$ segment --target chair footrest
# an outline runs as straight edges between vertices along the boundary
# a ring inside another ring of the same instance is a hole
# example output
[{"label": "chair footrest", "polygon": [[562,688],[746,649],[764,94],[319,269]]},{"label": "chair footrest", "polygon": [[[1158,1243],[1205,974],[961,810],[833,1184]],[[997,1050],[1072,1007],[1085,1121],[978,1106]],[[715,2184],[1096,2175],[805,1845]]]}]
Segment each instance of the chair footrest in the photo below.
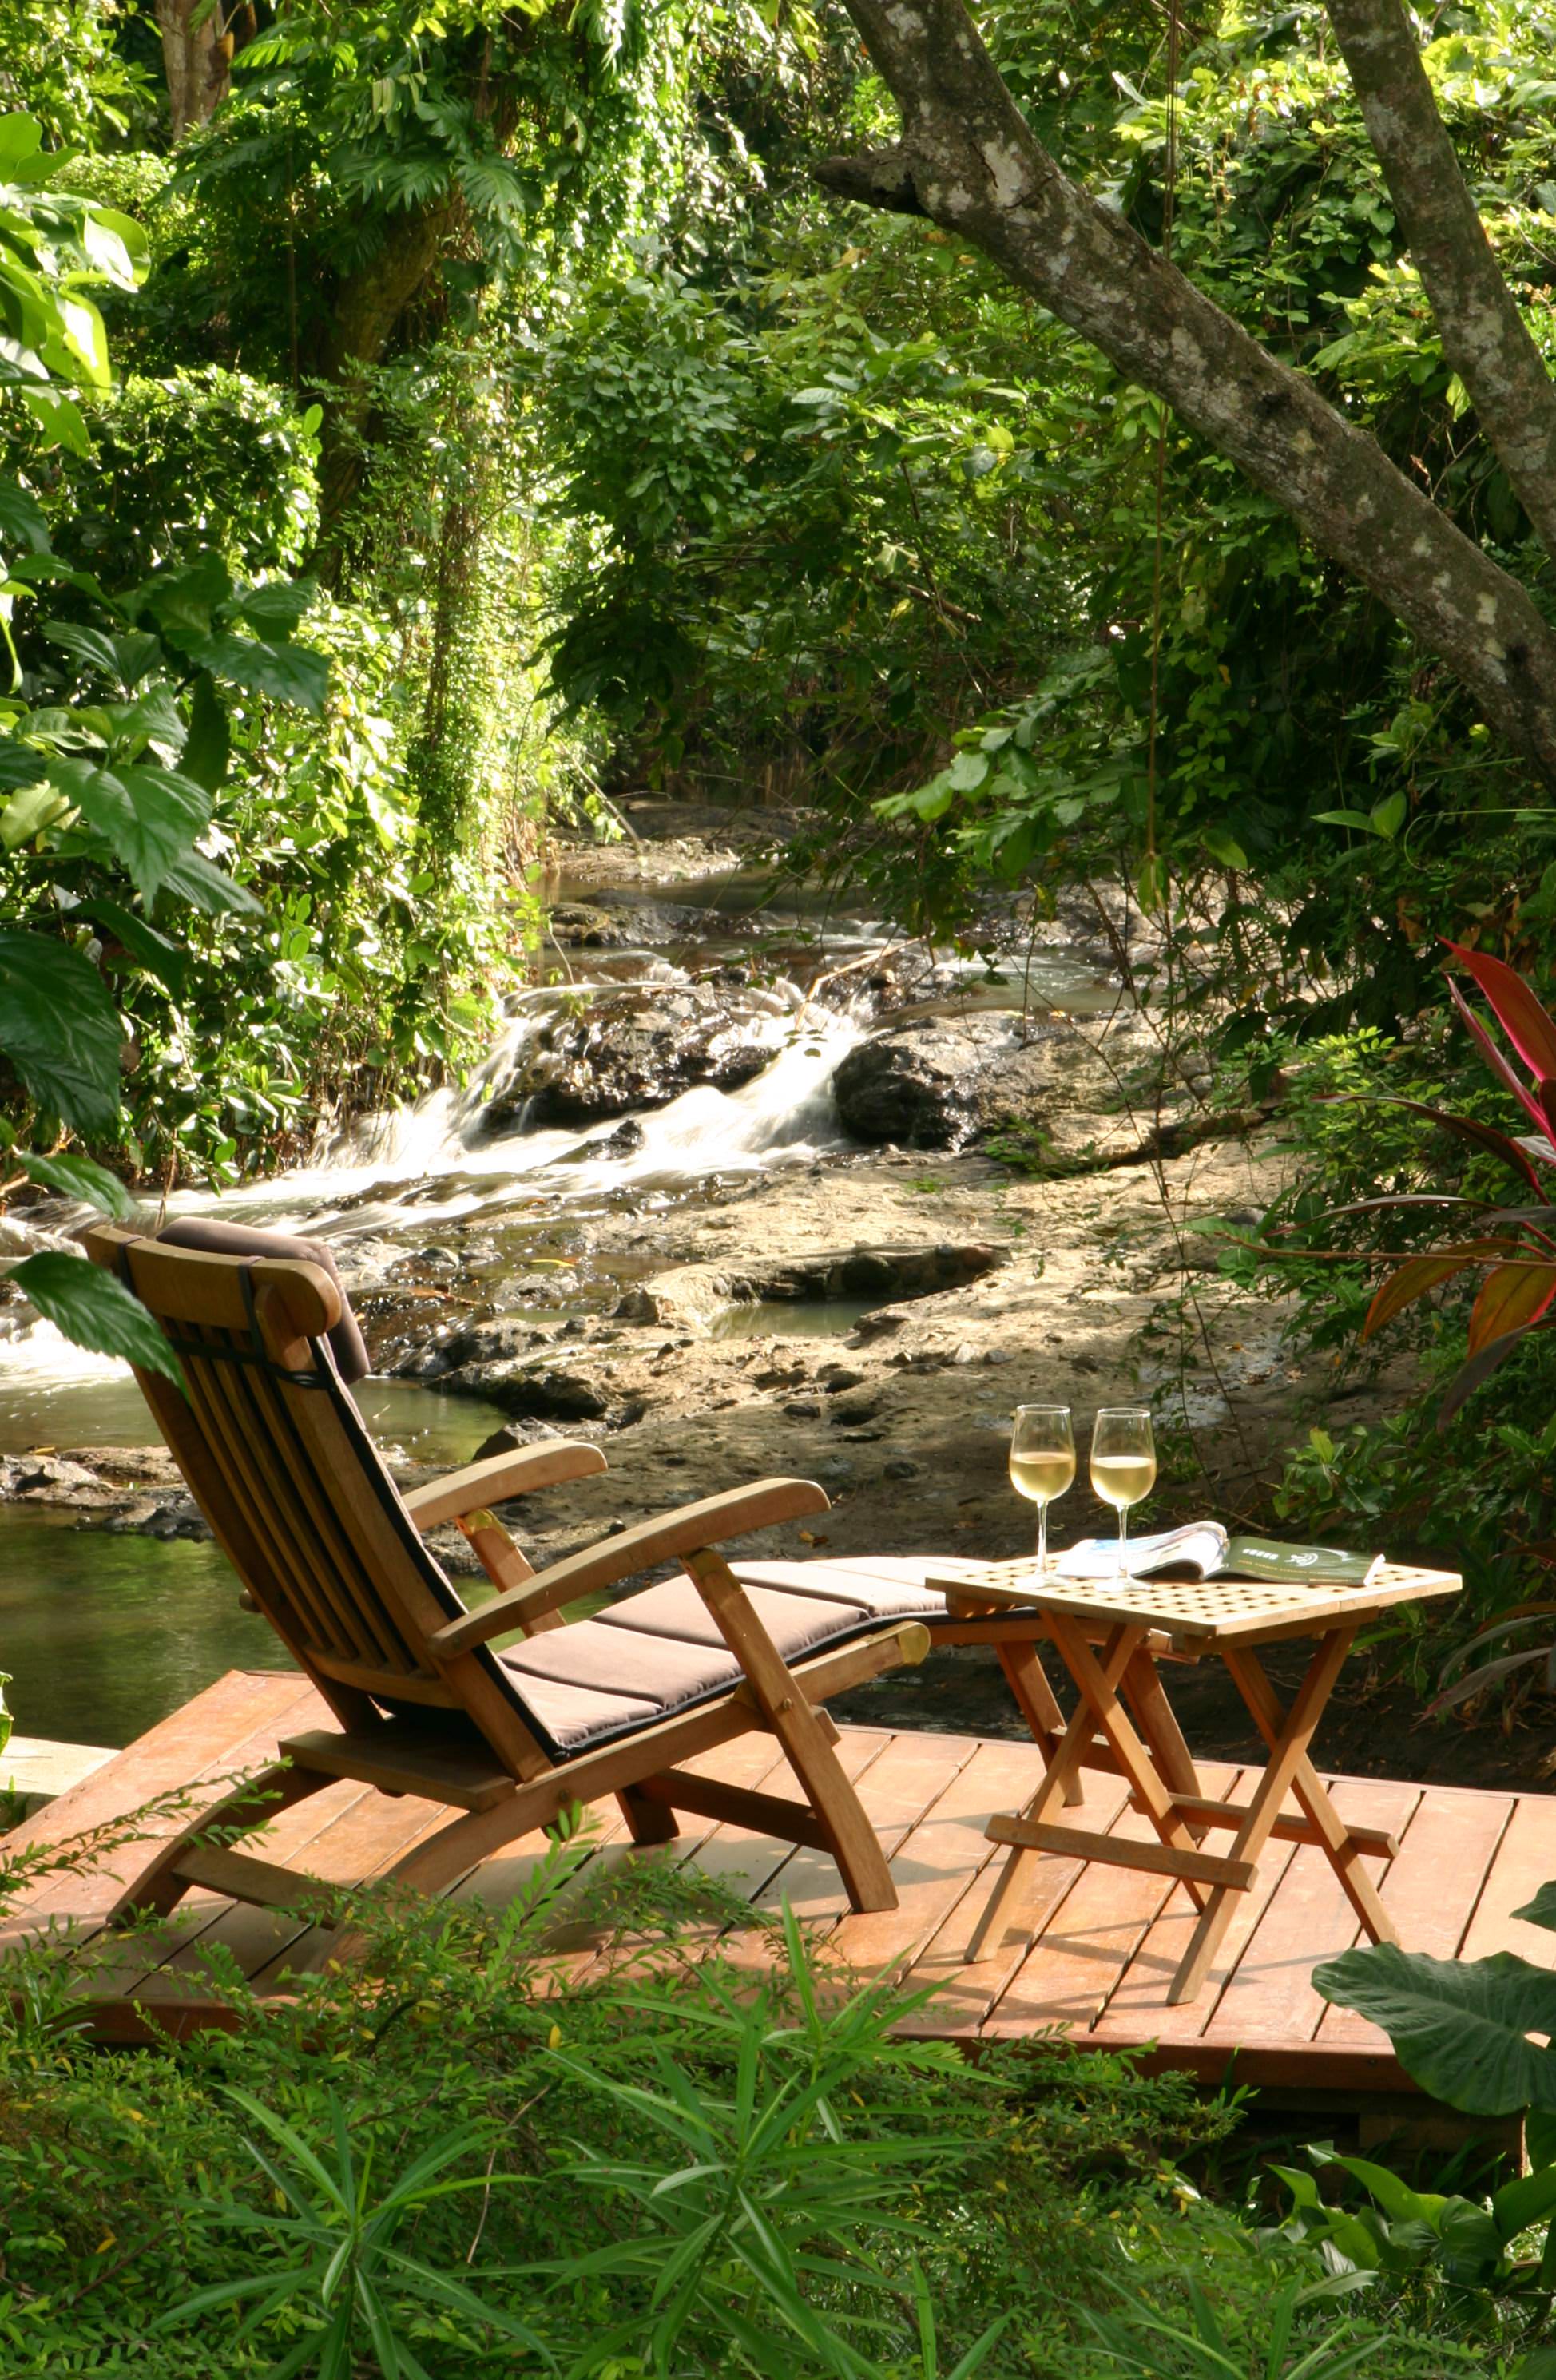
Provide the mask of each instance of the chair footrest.
[{"label": "chair footrest", "polygon": [[173,1872],[184,1883],[207,1888],[231,1899],[260,1907],[324,1913],[335,1899],[335,1888],[314,1878],[225,1848],[193,1843],[179,1854]]},{"label": "chair footrest", "polygon": [[280,1755],[303,1769],[375,1786],[385,1792],[416,1795],[475,1812],[492,1807],[516,1791],[516,1779],[489,1755],[428,1741],[421,1732],[400,1731],[392,1723],[378,1731],[356,1733],[313,1730],[286,1739],[277,1746]]},{"label": "chair footrest", "polygon": [[1222,1858],[1197,1850],[1181,1849],[1157,1841],[1109,1836],[1067,1826],[1000,1815],[991,1818],[985,1831],[988,1840],[1003,1845],[1044,1851],[1197,1882],[1248,1889],[1258,1874],[1255,1862]]}]

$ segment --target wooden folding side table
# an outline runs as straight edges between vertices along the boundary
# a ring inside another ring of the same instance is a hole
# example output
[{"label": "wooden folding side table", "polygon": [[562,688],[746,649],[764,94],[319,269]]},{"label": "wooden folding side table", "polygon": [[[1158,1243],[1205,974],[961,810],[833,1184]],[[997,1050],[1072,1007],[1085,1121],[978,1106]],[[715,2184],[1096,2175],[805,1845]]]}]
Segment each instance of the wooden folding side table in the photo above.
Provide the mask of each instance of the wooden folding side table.
[{"label": "wooden folding side table", "polygon": [[[1009,1847],[1008,1859],[969,1943],[968,1961],[976,1961],[1018,1910],[1032,1865],[1044,1851],[1167,1875],[1183,1882],[1200,1916],[1167,1997],[1172,2004],[1192,2000],[1200,1989],[1235,1906],[1234,1895],[1253,1886],[1262,1849],[1272,1835],[1322,1848],[1362,1925],[1373,1941],[1397,1939],[1361,1856],[1392,1859],[1399,1845],[1381,1830],[1345,1826],[1308,1757],[1308,1748],[1357,1631],[1391,1606],[1457,1594],[1458,1575],[1384,1563],[1367,1585],[1237,1580],[1079,1582],[1052,1573],[1041,1582],[1029,1560],[926,1582],[943,1590],[951,1614],[964,1618],[1013,1606],[1038,1612],[1080,1696],[1035,1796],[1022,1813],[991,1819],[987,1838]],[[1178,1731],[1142,1708],[1157,1657],[1195,1660],[1210,1652],[1223,1660],[1270,1753],[1250,1801],[1239,1805],[1206,1796]],[[1082,1764],[1104,1759],[1127,1780],[1133,1803],[1149,1818],[1160,1840],[1136,1841],[1053,1823],[1050,1815],[1076,1787]],[[1303,1636],[1316,1639],[1312,1658],[1289,1709],[1283,1708],[1256,1654],[1261,1645]],[[1201,1848],[1206,1834],[1230,1829],[1234,1842],[1224,1857]],[[1125,1675],[1149,1745],[1119,1698]],[[1282,1809],[1289,1791],[1301,1815]]]}]

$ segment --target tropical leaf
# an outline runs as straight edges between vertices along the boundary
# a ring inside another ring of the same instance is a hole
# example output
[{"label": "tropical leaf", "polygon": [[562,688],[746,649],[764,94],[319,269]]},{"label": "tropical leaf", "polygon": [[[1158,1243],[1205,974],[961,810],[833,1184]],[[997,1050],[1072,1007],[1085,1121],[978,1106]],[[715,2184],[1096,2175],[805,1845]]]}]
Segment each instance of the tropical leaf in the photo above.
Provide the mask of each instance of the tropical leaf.
[{"label": "tropical leaf", "polygon": [[1556,1076],[1556,1022],[1515,970],[1499,959],[1448,941],[1446,946],[1475,978],[1513,1045],[1537,1078]]},{"label": "tropical leaf", "polygon": [[1506,1951],[1477,1961],[1446,1961],[1381,1944],[1347,1952],[1313,1969],[1312,1983],[1322,1997],[1355,2011],[1386,2031],[1404,2067],[1425,2091],[1462,2111],[1484,2115],[1512,2114],[1527,2107],[1556,2108],[1556,2050],[1531,2043],[1529,2034],[1556,2034],[1556,1975]]},{"label": "tropical leaf", "polygon": [[1450,1384],[1439,1411],[1437,1427],[1442,1430],[1472,1394],[1514,1351],[1527,1334],[1526,1328],[1510,1331],[1488,1342],[1462,1366]]},{"label": "tropical leaf", "polygon": [[166,870],[161,892],[183,900],[204,914],[261,915],[262,905],[251,892],[198,851],[191,851]]},{"label": "tropical leaf", "polygon": [[[165,986],[177,1000],[184,996],[190,955],[185,949],[153,929],[141,916],[109,899],[94,899],[81,903],[72,914],[103,927],[115,938],[130,958]],[[104,963],[112,966],[117,964],[110,953]]]},{"label": "tropical leaf", "polygon": [[77,1344],[122,1359],[183,1384],[177,1358],[152,1315],[117,1280],[83,1257],[46,1253],[30,1257],[12,1270],[9,1279],[48,1321]]},{"label": "tropical leaf", "polygon": [[1547,1309],[1556,1296],[1556,1263],[1518,1261],[1497,1266],[1489,1275],[1477,1296],[1469,1319],[1467,1347],[1472,1358],[1501,1336],[1526,1330]]},{"label": "tropical leaf", "polygon": [[87,1137],[109,1137],[115,1132],[119,1111],[120,1020],[100,976],[82,954],[50,936],[30,931],[0,931],[0,1046],[42,1107]]},{"label": "tropical leaf", "polygon": [[1381,1285],[1371,1302],[1361,1331],[1362,1340],[1367,1340],[1426,1292],[1479,1262],[1515,1245],[1511,1243],[1479,1242],[1409,1259]]},{"label": "tropical leaf", "polygon": [[129,1220],[136,1211],[134,1199],[115,1175],[88,1157],[73,1152],[47,1155],[20,1150],[15,1156],[31,1183],[89,1204],[117,1220]]},{"label": "tropical leaf", "polygon": [[287,641],[272,643],[230,633],[185,639],[185,648],[193,659],[214,676],[316,713],[322,711],[328,692],[329,670],[327,657],[310,647]]},{"label": "tropical leaf", "polygon": [[1449,978],[1448,990],[1461,1017],[1491,1069],[1504,1087],[1525,1109],[1543,1135],[1545,1131],[1545,1118],[1542,1111],[1489,1035],[1455,982]]}]

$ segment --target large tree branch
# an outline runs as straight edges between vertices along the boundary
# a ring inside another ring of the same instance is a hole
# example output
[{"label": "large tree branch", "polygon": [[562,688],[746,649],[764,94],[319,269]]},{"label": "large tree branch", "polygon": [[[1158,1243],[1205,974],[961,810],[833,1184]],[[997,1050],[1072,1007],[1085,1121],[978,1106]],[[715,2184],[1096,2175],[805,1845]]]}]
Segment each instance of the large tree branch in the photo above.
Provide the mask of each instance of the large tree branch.
[{"label": "large tree branch", "polygon": [[1556,389],[1497,261],[1435,101],[1412,28],[1398,0],[1325,0],[1405,239],[1436,318],[1445,357],[1462,379],[1477,416],[1545,549],[1556,557]]},{"label": "large tree branch", "polygon": [[1273,358],[1112,212],[1071,183],[1030,131],[958,0],[845,0],[903,115],[903,140],[893,155],[824,161],[817,178],[849,198],[920,211],[979,249],[1135,381],[1165,397],[1183,419],[1285,508],[1315,545],[1371,590],[1465,681],[1499,733],[1556,779],[1556,640],[1524,589],[1493,563],[1391,462],[1372,437],[1342,419],[1308,382]]}]

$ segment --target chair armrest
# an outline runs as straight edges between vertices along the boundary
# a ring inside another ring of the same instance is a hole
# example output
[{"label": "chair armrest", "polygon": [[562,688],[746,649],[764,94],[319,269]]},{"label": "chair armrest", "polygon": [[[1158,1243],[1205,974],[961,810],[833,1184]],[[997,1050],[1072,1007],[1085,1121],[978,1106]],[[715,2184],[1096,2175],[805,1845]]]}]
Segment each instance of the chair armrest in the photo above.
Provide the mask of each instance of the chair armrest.
[{"label": "chair armrest", "polygon": [[558,1482],[604,1472],[609,1467],[601,1450],[590,1442],[557,1440],[499,1454],[455,1471],[404,1496],[405,1507],[419,1531]]},{"label": "chair armrest", "polygon": [[831,1509],[824,1490],[816,1483],[796,1479],[770,1479],[706,1499],[629,1528],[553,1566],[533,1581],[434,1631],[428,1641],[444,1659],[461,1655],[557,1606],[612,1585],[663,1560],[683,1556],[772,1524]]}]

